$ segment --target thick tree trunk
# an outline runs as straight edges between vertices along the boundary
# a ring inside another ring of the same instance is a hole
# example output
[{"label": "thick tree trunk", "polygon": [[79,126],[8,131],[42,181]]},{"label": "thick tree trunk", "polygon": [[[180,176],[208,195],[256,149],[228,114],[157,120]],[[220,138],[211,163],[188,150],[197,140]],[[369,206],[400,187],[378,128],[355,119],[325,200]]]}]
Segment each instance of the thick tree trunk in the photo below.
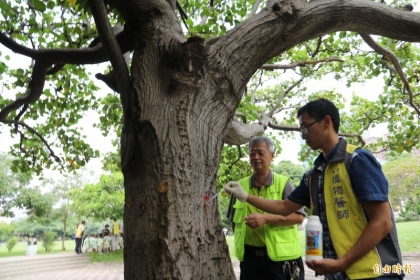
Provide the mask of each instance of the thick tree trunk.
[{"label": "thick tree trunk", "polygon": [[[161,56],[162,48],[149,42],[142,52],[135,52],[133,56],[131,108],[125,113],[124,128],[122,134],[122,159],[125,182],[124,245],[125,279],[235,279],[228,248],[222,229],[217,201],[213,200],[207,206],[205,198],[216,193],[216,174],[226,129],[233,116],[236,100],[228,101],[223,97],[229,95],[230,86],[217,72],[209,68],[205,56],[192,61],[192,68],[182,59],[197,52],[189,53],[190,44],[180,44],[172,54],[179,59],[165,59],[166,55]],[[196,47],[203,47],[202,41]]]}]

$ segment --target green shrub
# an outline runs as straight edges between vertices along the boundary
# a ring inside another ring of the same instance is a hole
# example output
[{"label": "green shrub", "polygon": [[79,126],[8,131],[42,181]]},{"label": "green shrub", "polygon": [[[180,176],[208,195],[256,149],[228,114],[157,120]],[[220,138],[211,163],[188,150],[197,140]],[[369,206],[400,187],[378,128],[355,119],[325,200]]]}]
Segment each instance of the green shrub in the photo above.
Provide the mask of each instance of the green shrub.
[{"label": "green shrub", "polygon": [[9,252],[11,252],[11,251],[13,248],[17,243],[17,238],[15,237],[10,238],[7,242],[6,245],[6,246]]},{"label": "green shrub", "polygon": [[48,231],[49,232],[45,232],[43,236],[43,247],[44,247],[46,251],[51,251],[51,250],[54,246],[55,236],[56,238],[56,232]]},{"label": "green shrub", "polygon": [[417,216],[415,212],[413,211],[410,211],[406,212],[403,218],[405,222],[406,220],[406,222],[409,221],[415,221],[417,220]]}]

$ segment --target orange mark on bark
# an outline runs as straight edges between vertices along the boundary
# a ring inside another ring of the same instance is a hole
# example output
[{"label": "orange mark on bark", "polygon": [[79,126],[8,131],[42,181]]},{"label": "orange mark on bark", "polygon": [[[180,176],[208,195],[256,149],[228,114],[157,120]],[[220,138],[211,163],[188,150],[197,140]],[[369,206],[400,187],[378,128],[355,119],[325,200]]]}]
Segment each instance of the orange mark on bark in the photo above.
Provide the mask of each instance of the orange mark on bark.
[{"label": "orange mark on bark", "polygon": [[168,190],[168,184],[166,182],[162,181],[160,181],[158,187],[158,192],[162,193],[166,193]]}]

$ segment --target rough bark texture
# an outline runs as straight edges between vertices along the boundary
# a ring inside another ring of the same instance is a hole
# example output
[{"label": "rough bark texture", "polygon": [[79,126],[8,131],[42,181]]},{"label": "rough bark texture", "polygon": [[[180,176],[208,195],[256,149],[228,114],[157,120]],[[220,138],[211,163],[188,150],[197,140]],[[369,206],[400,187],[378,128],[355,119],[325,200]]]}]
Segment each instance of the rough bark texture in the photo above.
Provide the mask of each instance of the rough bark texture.
[{"label": "rough bark texture", "polygon": [[[339,1],[327,0],[311,1],[308,5],[298,0],[284,1],[273,1],[272,5],[237,26],[222,37],[206,42],[199,38],[192,37],[187,41],[183,35],[174,11],[175,1],[112,1],[126,20],[126,26],[135,44],[131,73],[131,82],[128,106],[124,111],[124,127],[121,138],[123,174],[125,179],[124,258],[126,279],[234,279],[228,248],[223,234],[216,199],[206,206],[204,196],[211,196],[216,193],[216,173],[223,142],[232,126],[231,122],[245,86],[252,75],[267,60],[299,43],[334,31],[345,30],[359,31],[413,41],[420,40],[420,15],[397,11],[387,6],[369,1]],[[257,127],[254,133],[261,133],[261,129]]]}]

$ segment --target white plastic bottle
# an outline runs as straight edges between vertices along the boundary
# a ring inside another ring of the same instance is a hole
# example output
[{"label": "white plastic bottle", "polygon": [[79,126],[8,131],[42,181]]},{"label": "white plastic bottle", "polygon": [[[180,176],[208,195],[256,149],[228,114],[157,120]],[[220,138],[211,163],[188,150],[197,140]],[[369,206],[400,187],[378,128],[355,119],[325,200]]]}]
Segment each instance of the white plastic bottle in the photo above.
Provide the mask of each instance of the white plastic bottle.
[{"label": "white plastic bottle", "polygon": [[322,226],[320,222],[319,217],[315,215],[308,216],[308,221],[306,225],[306,233],[305,238],[306,250],[306,254],[305,261],[316,260],[323,260],[323,251]]}]

